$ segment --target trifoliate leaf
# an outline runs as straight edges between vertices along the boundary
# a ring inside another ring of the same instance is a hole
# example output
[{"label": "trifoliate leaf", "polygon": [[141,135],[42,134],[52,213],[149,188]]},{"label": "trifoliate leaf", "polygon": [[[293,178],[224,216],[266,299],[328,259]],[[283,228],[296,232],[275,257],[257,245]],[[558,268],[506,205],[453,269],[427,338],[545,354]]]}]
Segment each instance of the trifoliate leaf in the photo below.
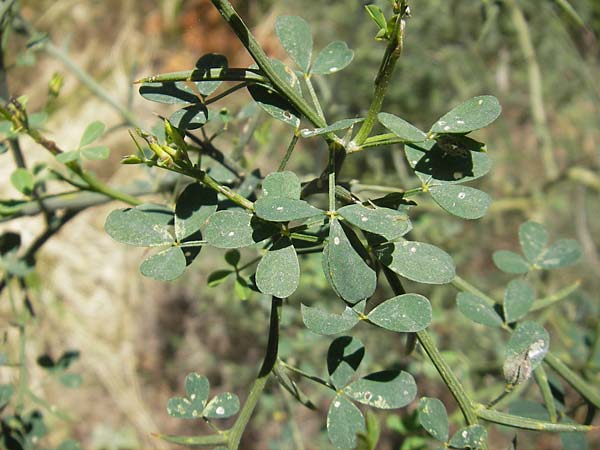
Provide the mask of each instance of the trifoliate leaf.
[{"label": "trifoliate leaf", "polygon": [[186,377],[185,384],[186,397],[175,397],[170,399],[167,406],[167,410],[168,414],[174,417],[184,419],[196,419],[202,417],[202,413],[205,407],[209,392],[209,382],[206,377],[195,373],[191,373]]}]

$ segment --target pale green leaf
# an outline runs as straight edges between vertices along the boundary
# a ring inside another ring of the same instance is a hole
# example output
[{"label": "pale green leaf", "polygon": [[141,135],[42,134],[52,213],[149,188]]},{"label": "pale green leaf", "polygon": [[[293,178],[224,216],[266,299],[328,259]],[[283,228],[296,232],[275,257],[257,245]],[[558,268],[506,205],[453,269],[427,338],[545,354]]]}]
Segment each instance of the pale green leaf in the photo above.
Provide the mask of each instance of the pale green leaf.
[{"label": "pale green leaf", "polygon": [[496,311],[481,298],[470,293],[460,292],[457,296],[457,306],[460,312],[471,321],[491,327],[500,327],[503,323],[502,319]]},{"label": "pale green leaf", "polygon": [[503,303],[504,315],[506,323],[512,323],[522,318],[527,314],[535,299],[535,292],[533,286],[529,283],[521,279],[517,279],[509,282],[504,294],[504,301]]},{"label": "pale green leaf", "polygon": [[334,41],[329,44],[317,55],[313,64],[310,70],[311,74],[324,75],[331,74],[340,71],[348,66],[352,61],[354,57],[354,51],[348,48],[347,44],[342,41]]},{"label": "pale green leaf", "polygon": [[419,418],[419,422],[426,432],[439,441],[446,442],[449,436],[449,421],[446,409],[443,403],[439,399],[435,398],[424,397],[420,399],[418,407]]},{"label": "pale green leaf", "polygon": [[491,198],[487,193],[470,187],[459,185],[446,185],[432,186],[429,190],[435,202],[446,211],[452,214],[465,219],[477,219],[484,216],[491,203]]},{"label": "pale green leaf", "polygon": [[483,96],[475,97],[457,106],[441,118],[432,126],[431,131],[435,133],[451,133],[464,134],[487,126],[496,120],[499,116],[501,112],[501,107],[498,101],[494,96]]},{"label": "pale green leaf", "polygon": [[519,255],[511,251],[505,250],[500,250],[493,253],[493,261],[497,268],[504,272],[512,274],[526,274],[530,268],[528,263]]},{"label": "pale green leaf", "polygon": [[309,24],[303,18],[296,16],[279,16],[276,21],[276,33],[283,47],[293,60],[301,69],[304,73],[308,73],[312,56],[313,42]]},{"label": "pale green leaf", "polygon": [[469,449],[476,450],[484,448],[486,446],[487,438],[487,431],[482,425],[472,425],[460,429],[453,435],[449,443],[450,448],[457,449]]},{"label": "pale green leaf", "polygon": [[248,246],[261,241],[274,234],[273,230],[265,226],[252,215],[241,211],[234,211],[225,210],[218,211],[209,217],[204,232],[204,237],[210,245],[220,248],[239,248]]},{"label": "pale green leaf", "polygon": [[365,5],[365,9],[373,21],[376,23],[380,30],[387,30],[387,21],[383,12],[376,4],[372,4],[370,5]]},{"label": "pale green leaf", "polygon": [[268,196],[260,199],[255,202],[255,211],[257,216],[262,219],[273,222],[288,222],[294,220],[300,220],[309,218],[317,215],[324,214],[324,211],[314,207],[305,201],[293,198]]},{"label": "pale green leaf", "polygon": [[335,448],[342,449],[354,448],[357,444],[357,434],[365,431],[365,421],[363,416],[359,409],[349,400],[342,395],[336,395],[333,399],[328,411],[327,422],[328,437]]},{"label": "pale green leaf", "polygon": [[217,195],[215,191],[197,183],[194,183],[187,186],[179,196],[176,203],[174,223],[175,227],[175,235],[180,241],[197,232],[205,225],[208,219],[217,210]]},{"label": "pale green leaf", "polygon": [[170,399],[167,406],[167,410],[168,414],[174,417],[184,419],[197,419],[202,417],[202,413],[205,407],[209,392],[209,382],[206,377],[195,373],[191,373],[186,377],[185,384],[186,397],[175,397]]},{"label": "pale green leaf", "polygon": [[412,228],[411,223],[407,214],[400,211],[382,207],[374,208],[367,207],[357,204],[345,206],[339,209],[338,213],[351,224],[362,230],[383,236],[386,240],[394,240],[408,233]]},{"label": "pale green leaf", "polygon": [[260,261],[256,270],[256,284],[258,288],[262,293],[280,298],[286,298],[293,294],[299,285],[300,277],[300,270],[298,258],[295,249],[288,237],[283,237],[273,244],[273,245]]},{"label": "pale green leaf", "polygon": [[60,162],[64,164],[66,164],[70,162],[77,161],[81,156],[80,151],[76,150],[74,151],[67,151],[60,153],[56,155],[56,159]]},{"label": "pale green leaf", "polygon": [[582,252],[581,246],[577,241],[570,239],[563,239],[558,241],[540,255],[536,263],[540,267],[543,269],[555,269],[569,266],[575,264],[581,258]]},{"label": "pale green leaf", "polygon": [[357,123],[364,121],[364,118],[354,118],[350,119],[343,119],[325,127],[321,128],[317,128],[312,130],[306,129],[301,130],[301,137],[307,138],[326,134],[347,129],[351,127]]},{"label": "pale green leaf", "polygon": [[202,416],[211,419],[222,419],[230,417],[234,415],[239,411],[240,403],[238,397],[234,394],[227,392],[217,395],[208,402],[202,413]]},{"label": "pale green leaf", "polygon": [[401,332],[415,332],[423,330],[431,323],[432,315],[432,311],[430,303],[424,296],[417,294],[403,294],[387,300],[375,307],[368,315],[369,321],[381,327],[392,331]]},{"label": "pale green leaf", "polygon": [[518,384],[527,380],[535,369],[543,360],[549,349],[549,336],[547,331],[538,323],[529,321],[519,324],[512,334],[505,351],[505,361],[503,367],[504,376],[507,382],[513,384]]},{"label": "pale green leaf", "polygon": [[275,172],[266,176],[262,183],[262,190],[265,197],[269,196],[274,197],[284,197],[299,200],[301,193],[301,185],[300,181],[295,173],[290,171],[284,171],[282,172]]},{"label": "pale green leaf", "polygon": [[401,118],[389,113],[381,112],[377,116],[380,123],[399,138],[406,142],[421,142],[427,140],[427,135],[422,131],[413,125]]},{"label": "pale green leaf", "polygon": [[174,218],[172,210],[165,206],[153,204],[145,204],[133,208],[121,209],[112,211],[107,218],[105,224],[105,230],[115,240],[129,245],[147,247],[170,245],[174,242],[171,230]]},{"label": "pale green leaf", "polygon": [[110,155],[110,149],[105,146],[96,146],[92,147],[86,147],[80,150],[81,157],[88,160],[103,160],[107,159]]},{"label": "pale green leaf", "polygon": [[380,409],[394,409],[403,407],[412,402],[416,395],[417,391],[417,387],[414,379],[409,373],[402,371],[390,371],[392,370],[373,373],[350,384],[343,389],[344,393],[356,401]]},{"label": "pale green leaf", "polygon": [[308,329],[318,334],[325,335],[329,335],[341,333],[349,330],[357,324],[360,320],[357,314],[350,307],[346,307],[342,314],[336,314],[316,308],[307,306],[302,303],[301,308],[302,318],[305,325]]},{"label": "pale green leaf", "polygon": [[18,168],[12,172],[10,176],[10,181],[14,188],[20,192],[25,195],[29,195],[33,192],[35,181],[33,174],[25,168]]},{"label": "pale green leaf", "polygon": [[104,133],[105,129],[105,125],[99,121],[95,121],[88,125],[85,130],[81,138],[78,149],[90,144],[100,138]]},{"label": "pale green leaf", "polygon": [[519,229],[519,240],[524,254],[527,260],[531,263],[535,263],[538,257],[546,246],[548,242],[548,234],[544,226],[538,223],[531,221],[529,221],[522,224]]},{"label": "pale green leaf", "polygon": [[160,281],[171,281],[177,278],[183,274],[185,270],[187,262],[183,250],[179,247],[171,247],[151,256],[144,260],[140,266],[140,273],[145,276]]}]

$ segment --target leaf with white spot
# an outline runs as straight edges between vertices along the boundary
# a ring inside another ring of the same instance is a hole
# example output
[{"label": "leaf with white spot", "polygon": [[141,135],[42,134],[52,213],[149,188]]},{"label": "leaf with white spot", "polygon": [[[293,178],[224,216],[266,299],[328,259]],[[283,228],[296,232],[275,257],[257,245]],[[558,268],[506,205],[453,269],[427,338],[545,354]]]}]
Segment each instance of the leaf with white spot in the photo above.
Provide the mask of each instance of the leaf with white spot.
[{"label": "leaf with white spot", "polygon": [[544,226],[536,222],[529,221],[522,224],[519,229],[519,239],[524,255],[530,263],[535,263],[538,258],[548,243],[548,234]]},{"label": "leaf with white spot", "polygon": [[329,408],[327,419],[327,425],[328,437],[335,448],[342,449],[354,448],[357,444],[357,434],[365,431],[365,420],[359,409],[349,400],[342,395],[337,394],[333,399]]},{"label": "leaf with white spot", "polygon": [[404,407],[414,400],[417,392],[417,387],[414,378],[409,373],[402,371],[389,370],[373,373],[350,384],[343,389],[344,393],[356,401],[380,409],[394,409]]},{"label": "leaf with white spot", "polygon": [[301,310],[303,322],[307,328],[315,333],[323,335],[332,335],[347,331],[354,327],[360,320],[357,313],[351,308],[347,306],[342,314],[336,314],[316,308],[307,306],[302,303]]},{"label": "leaf with white spot", "polygon": [[451,133],[464,134],[486,127],[497,119],[501,112],[501,107],[497,99],[492,96],[487,95],[473,98],[459,105],[446,114],[441,118],[432,126],[431,131],[435,133]]},{"label": "leaf with white spot", "polygon": [[260,199],[255,202],[255,209],[256,215],[262,219],[273,222],[286,222],[305,219],[319,215],[324,214],[324,211],[314,207],[307,202],[303,200],[284,197],[276,197],[268,196]]},{"label": "leaf with white spot", "polygon": [[240,405],[238,397],[232,393],[226,392],[217,395],[208,402],[202,413],[202,416],[211,419],[222,419],[230,417],[234,415],[239,411]]},{"label": "leaf with white spot", "polygon": [[301,130],[301,137],[307,138],[326,134],[347,129],[351,127],[357,123],[364,121],[364,118],[353,118],[351,119],[343,119],[332,124],[322,128],[317,128],[312,130],[306,129]]},{"label": "leaf with white spot", "polygon": [[500,250],[493,253],[493,261],[497,268],[506,273],[515,274],[526,274],[530,268],[529,264],[518,254],[514,252],[506,250]]},{"label": "leaf with white spot", "polygon": [[210,245],[220,248],[239,248],[248,246],[261,241],[275,234],[277,230],[274,230],[261,223],[253,215],[240,211],[235,211],[223,210],[215,213],[208,218],[207,225],[204,231],[205,238]]},{"label": "leaf with white spot", "polygon": [[512,384],[518,384],[527,380],[535,369],[540,365],[549,349],[549,334],[539,323],[529,321],[519,324],[512,334],[506,348],[503,370],[506,381]]},{"label": "leaf with white spot", "polygon": [[300,181],[295,173],[290,171],[284,171],[280,172],[275,172],[266,176],[262,183],[262,189],[264,197],[284,197],[292,199],[300,199],[301,191],[301,185]]},{"label": "leaf with white spot", "polygon": [[139,269],[141,274],[147,277],[160,281],[171,281],[179,277],[184,273],[187,263],[183,250],[179,247],[173,246],[147,258],[142,262]]},{"label": "leaf with white spot", "polygon": [[449,421],[446,408],[440,400],[436,398],[423,397],[419,400],[418,411],[419,422],[426,432],[439,441],[446,442],[449,436]]},{"label": "leaf with white spot", "polygon": [[457,296],[457,305],[458,309],[465,317],[474,322],[477,323],[492,327],[499,327],[503,325],[503,320],[497,312],[481,298],[470,293],[460,292]]},{"label": "leaf with white spot", "polygon": [[472,425],[460,429],[453,435],[449,443],[449,447],[455,449],[467,449],[478,450],[486,446],[487,438],[487,431],[482,425]]},{"label": "leaf with white spot", "polygon": [[381,112],[377,116],[380,123],[386,128],[405,142],[421,142],[427,140],[427,135],[422,131],[413,125],[401,118],[392,114]]},{"label": "leaf with white spot", "polygon": [[535,299],[535,290],[531,284],[521,279],[517,279],[509,282],[504,293],[504,300],[503,305],[505,320],[508,324],[514,322],[522,318],[527,314]]},{"label": "leaf with white spot", "polygon": [[168,414],[174,417],[184,419],[197,419],[202,417],[202,413],[205,407],[209,391],[209,382],[206,377],[195,373],[191,373],[186,377],[185,384],[186,397],[173,397],[168,401],[167,410]]},{"label": "leaf with white spot", "polygon": [[149,247],[169,245],[173,243],[174,239],[171,233],[174,218],[172,210],[166,206],[154,204],[145,204],[136,207],[116,210],[112,211],[107,218],[105,224],[105,230],[112,238],[119,242],[134,246]]},{"label": "leaf with white spot", "polygon": [[540,267],[543,269],[555,269],[569,266],[575,264],[581,258],[582,252],[581,246],[576,240],[570,239],[563,239],[558,241],[540,255],[536,263]]},{"label": "leaf with white spot", "polygon": [[428,299],[421,295],[417,294],[404,294],[392,298],[383,302],[373,309],[368,315],[369,321],[381,327],[392,331],[401,332],[416,332],[424,329],[431,323],[432,315],[431,305]]},{"label": "leaf with white spot", "polygon": [[477,219],[484,216],[491,203],[491,199],[488,194],[480,190],[460,185],[440,185],[438,186],[432,186],[429,190],[434,201],[441,207],[448,212],[459,217],[466,219]]},{"label": "leaf with white spot", "polygon": [[205,224],[208,219],[217,209],[217,195],[215,191],[197,183],[193,183],[186,187],[182,193],[178,197],[175,210],[175,233],[178,240],[182,240],[191,235],[199,231]]},{"label": "leaf with white spot", "polygon": [[364,346],[359,339],[349,336],[343,336],[335,339],[330,345],[327,356],[327,366],[330,379],[333,385],[338,389],[346,386],[354,375],[364,356],[365,352]]},{"label": "leaf with white spot", "polygon": [[330,222],[329,239],[323,251],[324,268],[328,279],[337,294],[350,303],[355,303],[368,298],[374,293],[377,282],[377,276],[375,272],[365,261],[366,251],[352,230],[343,228],[337,219]]},{"label": "leaf with white spot", "polygon": [[394,240],[404,235],[410,231],[412,227],[408,215],[404,212],[387,208],[370,208],[357,204],[344,206],[337,211],[346,221],[360,229],[382,236],[387,240]]},{"label": "leaf with white spot", "polygon": [[300,275],[300,270],[298,258],[295,249],[288,237],[284,237],[275,242],[259,263],[256,272],[256,283],[258,288],[262,293],[280,298],[286,298],[293,294],[299,285]]},{"label": "leaf with white spot", "polygon": [[417,282],[428,284],[443,284],[451,282],[455,276],[455,266],[450,255],[439,248],[431,244],[407,241],[403,241],[385,245],[377,250],[378,259],[385,265],[395,272],[404,277]]},{"label": "leaf with white spot", "polygon": [[296,16],[279,16],[276,21],[276,33],[283,47],[297,65],[301,68],[304,73],[308,73],[312,56],[313,42],[309,24],[303,18]]},{"label": "leaf with white spot", "polygon": [[347,67],[352,61],[354,57],[354,51],[349,48],[345,42],[341,41],[334,41],[327,45],[316,57],[310,71],[311,74],[324,75],[336,73]]}]

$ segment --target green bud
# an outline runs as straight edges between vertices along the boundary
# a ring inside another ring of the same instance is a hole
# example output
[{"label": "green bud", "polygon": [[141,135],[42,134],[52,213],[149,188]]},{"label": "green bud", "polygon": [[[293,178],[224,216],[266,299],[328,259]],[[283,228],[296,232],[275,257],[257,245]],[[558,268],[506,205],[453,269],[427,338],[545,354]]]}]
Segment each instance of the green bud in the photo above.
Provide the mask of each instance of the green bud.
[{"label": "green bud", "polygon": [[64,76],[60,73],[54,73],[48,85],[48,94],[51,98],[55,98],[59,95],[61,90],[64,85]]},{"label": "green bud", "polygon": [[136,155],[129,155],[124,157],[121,161],[121,164],[140,164],[145,162],[143,159]]}]

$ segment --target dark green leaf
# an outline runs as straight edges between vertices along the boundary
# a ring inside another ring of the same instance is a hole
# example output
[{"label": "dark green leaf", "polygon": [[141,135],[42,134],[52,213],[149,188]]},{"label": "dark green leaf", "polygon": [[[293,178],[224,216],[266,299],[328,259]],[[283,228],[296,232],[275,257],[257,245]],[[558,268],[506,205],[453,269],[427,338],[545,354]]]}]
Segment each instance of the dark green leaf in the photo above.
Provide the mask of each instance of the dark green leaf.
[{"label": "dark green leaf", "polygon": [[268,196],[260,199],[255,202],[255,211],[257,216],[265,220],[273,222],[287,222],[295,220],[300,220],[319,215],[325,212],[312,206],[304,200],[294,199],[293,198]]},{"label": "dark green leaf", "polygon": [[431,131],[435,133],[453,133],[464,134],[487,126],[497,119],[501,112],[501,107],[497,99],[492,96],[479,96],[471,99],[457,106],[441,118],[432,126]]},{"label": "dark green leaf", "polygon": [[491,327],[500,327],[503,323],[502,319],[498,313],[481,298],[472,294],[464,292],[460,292],[457,297],[457,306],[460,312],[471,321]]},{"label": "dark green leaf", "polygon": [[399,138],[406,142],[419,142],[427,140],[427,135],[419,129],[403,119],[392,114],[381,112],[377,116],[380,123]]},{"label": "dark green leaf", "polygon": [[296,16],[279,16],[276,21],[276,33],[283,47],[293,60],[301,69],[304,73],[308,73],[310,65],[313,46],[313,42],[309,24],[303,18]]},{"label": "dark green leaf", "polygon": [[274,197],[284,197],[299,200],[301,192],[301,184],[296,174],[290,171],[285,171],[281,172],[275,172],[266,176],[262,183],[262,190],[265,197],[269,196]]},{"label": "dark green leaf", "polygon": [[348,330],[355,326],[360,320],[357,314],[350,307],[346,307],[344,311],[341,315],[332,313],[316,308],[306,306],[302,303],[301,308],[303,322],[308,329],[318,334],[327,335],[337,334]]},{"label": "dark green leaf", "polygon": [[230,417],[234,415],[239,411],[240,403],[238,397],[234,394],[228,392],[219,394],[210,400],[202,412],[202,416],[211,419],[221,419]]},{"label": "dark green leaf", "polygon": [[468,151],[463,153],[449,154],[435,141],[429,140],[419,143],[405,144],[405,151],[408,162],[422,182],[430,185],[443,184],[455,184],[468,182],[481,177],[488,173],[491,167],[491,161],[486,153]]},{"label": "dark green leaf", "polygon": [[239,248],[251,245],[275,234],[276,230],[270,229],[258,221],[253,215],[240,211],[225,211],[218,211],[209,217],[207,225],[205,229],[205,238],[210,245],[220,248]]},{"label": "dark green leaf", "polygon": [[465,186],[444,184],[446,185],[432,186],[429,190],[435,202],[446,211],[452,214],[465,219],[477,219],[484,216],[491,203],[491,199],[489,195],[483,191]]},{"label": "dark green leaf", "polygon": [[348,66],[352,61],[354,57],[354,51],[348,48],[347,44],[342,41],[334,41],[329,44],[317,55],[313,64],[310,70],[311,74],[323,75],[330,74],[340,71]]},{"label": "dark green leaf", "polygon": [[196,105],[191,105],[176,111],[169,117],[169,122],[174,126],[186,130],[191,130],[201,128],[208,120],[208,111],[205,105],[201,104],[194,104]]},{"label": "dark green leaf", "polygon": [[487,431],[482,425],[472,425],[460,429],[453,435],[449,443],[450,448],[459,449],[471,449],[475,450],[483,448],[486,444],[487,438]]},{"label": "dark green leaf", "polygon": [[533,287],[527,282],[520,279],[510,281],[505,291],[503,305],[505,320],[508,324],[514,322],[522,318],[526,315],[535,299],[535,292]]},{"label": "dark green leaf", "polygon": [[168,403],[167,408],[168,414],[174,417],[185,419],[193,419],[200,418],[205,407],[209,391],[209,382],[207,378],[196,373],[191,373],[186,378],[185,382],[186,398],[178,397],[171,398]]},{"label": "dark green leaf", "polygon": [[195,84],[190,82],[164,82],[160,83],[146,83],[142,84],[139,90],[140,95],[147,100],[167,104],[196,104],[201,102],[201,100],[195,91],[191,86]]},{"label": "dark green leaf", "polygon": [[217,196],[216,192],[197,183],[194,183],[187,186],[179,196],[177,200],[175,211],[175,232],[176,238],[180,241],[197,232],[205,225],[208,219],[217,209]]},{"label": "dark green leaf", "polygon": [[10,179],[12,186],[20,192],[25,195],[29,195],[33,192],[35,180],[33,174],[24,168],[18,168],[11,173]]},{"label": "dark green leaf", "polygon": [[455,267],[452,258],[447,253],[435,246],[425,243],[406,241],[403,241],[386,245],[377,251],[378,259],[385,265],[395,272],[404,277],[417,282],[429,284],[443,284],[451,282],[455,276]]},{"label": "dark green leaf", "polygon": [[225,259],[228,264],[236,268],[241,258],[241,255],[239,251],[235,249],[231,249],[233,250],[228,250],[225,254]]},{"label": "dark green leaf", "polygon": [[500,250],[493,253],[493,260],[496,267],[504,272],[512,274],[526,274],[529,270],[529,264],[519,255],[511,251],[505,250]]},{"label": "dark green leaf", "polygon": [[290,240],[286,237],[281,237],[269,250],[263,257],[259,263],[256,272],[256,284],[258,288],[262,293],[280,298],[286,298],[293,294],[298,286],[300,278],[300,270],[298,258],[295,250]]},{"label": "dark green leaf", "polygon": [[401,371],[384,371],[371,374],[354,382],[344,388],[343,392],[350,397],[359,402],[380,409],[391,409],[400,408],[406,406],[415,398],[417,391],[417,387],[414,379],[409,373]]},{"label": "dark green leaf", "polygon": [[506,348],[506,357],[503,368],[505,378],[508,383],[514,384],[518,384],[525,381],[530,377],[532,372],[543,360],[549,348],[549,336],[546,330],[542,326],[535,322],[522,322],[513,332]]},{"label": "dark green leaf", "polygon": [[218,270],[216,271],[211,273],[208,278],[207,283],[208,287],[214,287],[219,285],[223,283],[227,278],[230,275],[235,272],[230,270]]},{"label": "dark green leaf", "polygon": [[404,294],[392,298],[381,303],[368,314],[369,321],[381,327],[392,331],[401,332],[416,332],[424,329],[431,323],[432,315],[432,311],[430,303],[424,296],[417,294]]},{"label": "dark green leaf", "polygon": [[357,444],[357,434],[365,431],[365,421],[363,416],[359,409],[349,400],[342,395],[336,395],[333,399],[328,412],[327,419],[327,428],[329,438],[335,448],[342,449],[354,448]]},{"label": "dark green leaf", "polygon": [[173,243],[174,239],[170,231],[174,220],[172,211],[168,207],[154,204],[144,204],[137,207],[117,210],[112,211],[107,218],[105,224],[105,230],[114,240],[130,245],[148,247],[169,245]]},{"label": "dark green leaf", "polygon": [[88,125],[85,130],[82,136],[79,145],[78,149],[86,146],[100,138],[104,133],[105,129],[105,125],[99,121],[95,121]]},{"label": "dark green leaf", "polygon": [[544,226],[538,223],[531,221],[529,221],[522,224],[519,229],[519,240],[524,254],[527,260],[531,263],[535,263],[538,257],[546,246],[548,242],[548,235]]},{"label": "dark green leaf", "polygon": [[352,230],[343,228],[337,219],[330,222],[329,240],[323,251],[324,269],[328,278],[337,294],[350,303],[356,303],[369,297],[374,293],[377,282],[376,272],[365,262],[365,253],[364,248]]},{"label": "dark green leaf", "polygon": [[411,229],[411,223],[406,213],[400,211],[387,208],[370,208],[357,204],[341,207],[338,212],[341,216],[351,224],[360,229],[383,236],[386,240],[394,240],[408,233]]},{"label": "dark green leaf", "polygon": [[104,160],[108,158],[110,154],[110,149],[105,146],[95,146],[93,147],[87,147],[80,150],[80,153],[82,157],[88,160]]},{"label": "dark green leaf", "polygon": [[144,260],[140,266],[140,273],[145,276],[160,281],[171,281],[179,277],[184,273],[186,266],[186,259],[184,253],[180,247],[171,247],[151,256]]},{"label": "dark green leaf", "polygon": [[357,123],[364,121],[364,118],[355,118],[351,119],[343,119],[325,127],[321,128],[317,128],[312,130],[306,129],[301,130],[301,137],[307,138],[326,134],[347,129],[351,127]]},{"label": "dark green leaf", "polygon": [[419,422],[424,429],[435,439],[442,442],[447,442],[449,435],[449,422],[446,409],[443,403],[438,398],[432,398],[424,397],[420,399],[418,408],[419,416]]},{"label": "dark green leaf", "polygon": [[536,263],[540,267],[543,269],[555,269],[569,266],[575,264],[580,259],[582,252],[580,244],[576,241],[571,239],[563,239],[558,241],[540,255]]},{"label": "dark green leaf", "polygon": [[354,375],[364,356],[365,352],[364,346],[359,339],[349,336],[343,336],[335,339],[330,345],[327,356],[327,363],[328,371],[332,384],[338,389],[346,386]]},{"label": "dark green leaf", "polygon": [[[196,63],[196,72],[202,75],[208,75],[212,69],[226,69],[228,66],[228,62],[226,56],[219,54],[211,53],[202,56]],[[211,94],[219,87],[222,82],[220,81],[205,81],[196,83],[196,86],[201,95],[206,96]]]}]

